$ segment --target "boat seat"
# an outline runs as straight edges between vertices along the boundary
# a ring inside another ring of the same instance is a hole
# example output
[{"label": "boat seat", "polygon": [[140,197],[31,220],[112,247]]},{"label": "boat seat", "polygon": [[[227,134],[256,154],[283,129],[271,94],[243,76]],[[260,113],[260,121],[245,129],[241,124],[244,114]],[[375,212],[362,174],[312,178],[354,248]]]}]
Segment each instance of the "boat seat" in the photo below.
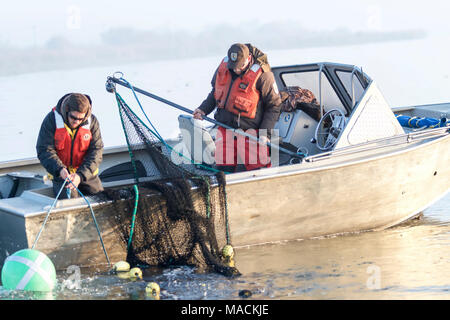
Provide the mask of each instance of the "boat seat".
[{"label": "boat seat", "polygon": [[[102,182],[108,182],[122,180],[131,179],[135,179],[134,171],[131,160],[130,162],[122,163],[106,169],[100,173],[99,177]],[[137,173],[139,177],[143,177],[147,176],[146,170],[141,161],[137,160],[135,161]]]},{"label": "boat seat", "polygon": [[12,198],[20,196],[24,191],[33,189],[37,188],[41,188],[46,186],[46,184],[43,176],[31,172],[23,171],[18,172],[11,172],[4,175],[0,176],[0,199],[7,198]]},{"label": "boat seat", "polygon": [[311,139],[314,137],[318,122],[313,118],[302,110],[297,109],[292,112],[281,112],[279,119],[275,125],[275,129],[279,131],[280,144],[283,143],[287,146],[291,146],[297,149],[301,148],[303,153],[304,151],[309,155],[316,154],[320,152],[315,143],[311,143]]}]

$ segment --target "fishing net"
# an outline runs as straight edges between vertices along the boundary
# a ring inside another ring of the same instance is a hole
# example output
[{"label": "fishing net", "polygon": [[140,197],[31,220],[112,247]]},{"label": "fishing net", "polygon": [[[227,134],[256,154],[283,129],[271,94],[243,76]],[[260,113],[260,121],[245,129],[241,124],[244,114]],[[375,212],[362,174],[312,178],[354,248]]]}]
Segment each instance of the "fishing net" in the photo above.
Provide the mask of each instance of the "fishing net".
[{"label": "fishing net", "polygon": [[106,188],[101,197],[113,201],[114,213],[112,219],[120,239],[127,247],[127,261],[132,265],[164,266],[181,265],[195,266],[198,271],[211,272],[218,272],[227,276],[239,275],[238,270],[233,266],[227,265],[221,257],[221,248],[230,243],[229,236],[224,173],[192,164],[175,164],[183,161],[172,161],[176,157],[184,157],[175,151],[164,141],[156,130],[147,126],[125,102],[119,94],[115,92],[123,128],[127,142],[131,161],[131,181],[127,187]]}]

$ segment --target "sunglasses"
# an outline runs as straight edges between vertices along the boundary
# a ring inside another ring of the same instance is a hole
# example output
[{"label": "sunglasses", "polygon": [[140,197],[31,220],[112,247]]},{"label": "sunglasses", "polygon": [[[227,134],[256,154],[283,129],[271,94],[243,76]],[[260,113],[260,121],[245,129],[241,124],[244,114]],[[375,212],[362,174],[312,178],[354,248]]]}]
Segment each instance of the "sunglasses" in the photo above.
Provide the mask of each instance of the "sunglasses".
[{"label": "sunglasses", "polygon": [[83,118],[78,118],[74,116],[70,113],[68,113],[68,115],[72,120],[77,121],[82,121],[84,120],[84,116]]}]

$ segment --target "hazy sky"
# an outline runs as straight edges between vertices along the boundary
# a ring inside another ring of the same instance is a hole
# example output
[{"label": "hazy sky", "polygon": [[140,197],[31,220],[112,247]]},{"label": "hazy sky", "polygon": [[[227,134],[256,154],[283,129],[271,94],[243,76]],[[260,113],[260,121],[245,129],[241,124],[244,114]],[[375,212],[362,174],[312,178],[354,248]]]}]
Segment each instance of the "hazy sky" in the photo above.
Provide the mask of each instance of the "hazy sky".
[{"label": "hazy sky", "polygon": [[113,27],[129,27],[140,29],[177,30],[181,29],[195,32],[216,24],[245,25],[245,23],[291,22],[312,30],[332,30],[338,28],[346,28],[352,31],[390,31],[410,29],[426,29],[430,34],[443,33],[450,33],[450,25],[448,18],[450,11],[450,2],[433,0],[421,1],[386,0],[372,1],[357,0],[325,1],[316,0],[310,1],[261,0],[255,1],[172,0],[166,1],[132,0],[123,1],[101,0],[42,0],[36,1],[15,0],[2,3],[0,14],[0,42],[12,45],[28,46],[44,44],[51,36],[62,35],[76,42],[98,42],[100,33]]}]

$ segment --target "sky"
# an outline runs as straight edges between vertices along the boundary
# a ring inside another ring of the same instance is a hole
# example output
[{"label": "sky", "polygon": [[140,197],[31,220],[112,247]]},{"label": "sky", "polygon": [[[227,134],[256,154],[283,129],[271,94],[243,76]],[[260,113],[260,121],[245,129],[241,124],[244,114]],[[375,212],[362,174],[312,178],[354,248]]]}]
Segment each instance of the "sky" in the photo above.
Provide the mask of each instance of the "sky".
[{"label": "sky", "polygon": [[282,21],[301,25],[305,28],[316,31],[343,28],[353,31],[391,31],[417,29],[424,30],[431,34],[450,33],[450,24],[447,19],[450,8],[450,2],[434,0],[423,1],[385,0],[374,1],[360,0],[325,1],[294,1],[278,0],[239,1],[233,0],[224,1],[182,0],[156,1],[132,0],[123,1],[99,0],[41,0],[37,1],[23,0],[3,2],[0,13],[0,44],[25,47],[45,44],[52,37],[63,36],[75,43],[97,43],[102,32],[115,27],[126,27],[145,30],[182,30],[198,32],[218,24],[241,25],[251,25]]}]

